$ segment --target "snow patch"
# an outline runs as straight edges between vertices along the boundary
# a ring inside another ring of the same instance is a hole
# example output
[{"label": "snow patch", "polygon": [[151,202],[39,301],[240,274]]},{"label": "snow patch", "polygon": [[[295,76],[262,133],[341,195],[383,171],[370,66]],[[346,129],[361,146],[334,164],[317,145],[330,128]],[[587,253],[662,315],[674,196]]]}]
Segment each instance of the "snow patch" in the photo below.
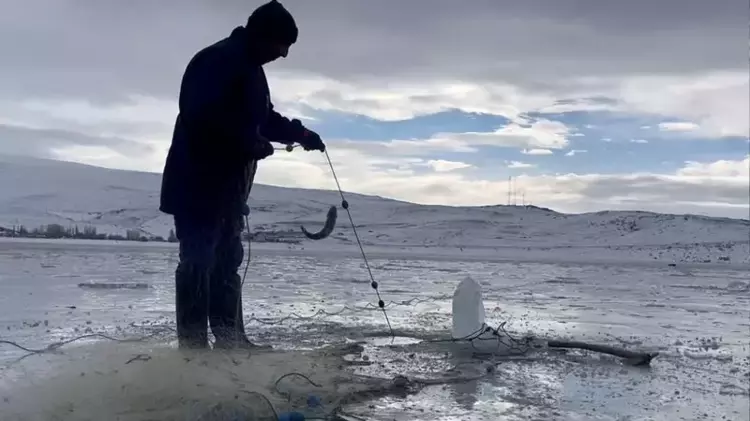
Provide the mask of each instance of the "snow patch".
[{"label": "snow patch", "polygon": [[[634,211],[607,211],[579,214],[565,214],[534,206],[493,206],[461,207],[420,205],[378,197],[348,193],[347,198],[366,247],[443,248],[453,254],[470,252],[500,255],[509,250],[531,253],[621,259],[644,260],[675,263],[687,262],[731,264],[750,264],[750,221],[692,215],[673,215]],[[22,225],[29,229],[49,224],[58,224],[64,227],[95,227],[98,233],[123,235],[126,230],[134,230],[144,235],[168,238],[173,226],[172,217],[159,212],[161,174],[107,169],[67,162],[0,155],[0,236]],[[330,206],[340,204],[338,192],[255,185],[251,197],[251,229],[270,239],[298,234],[303,244],[307,242],[298,231],[299,223],[320,222]],[[355,238],[345,217],[326,241],[327,245],[351,245]]]}]

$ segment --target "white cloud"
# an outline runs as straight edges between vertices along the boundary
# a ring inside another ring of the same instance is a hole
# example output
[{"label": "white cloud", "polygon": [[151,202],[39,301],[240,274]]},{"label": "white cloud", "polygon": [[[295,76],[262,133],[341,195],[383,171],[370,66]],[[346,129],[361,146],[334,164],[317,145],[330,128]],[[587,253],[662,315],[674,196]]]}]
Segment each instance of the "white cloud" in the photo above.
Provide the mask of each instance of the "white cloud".
[{"label": "white cloud", "polygon": [[427,165],[437,172],[448,172],[472,167],[472,165],[466,163],[454,161],[440,160],[428,160]]},{"label": "white cloud", "polygon": [[[536,110],[537,111],[543,113],[565,113],[585,110],[586,111],[616,111],[617,107],[611,103],[604,103],[587,98],[574,98],[561,101],[557,101],[552,105],[545,105]],[[578,134],[579,136],[583,136],[583,134]]]},{"label": "white cloud", "polygon": [[553,153],[547,148],[557,149],[565,147],[568,143],[566,136],[569,128],[563,123],[549,120],[539,120],[529,123],[519,119],[520,123],[512,123],[492,132],[437,133],[426,139],[395,140],[372,142],[359,142],[361,147],[373,150],[380,150],[384,148],[396,153],[404,155],[423,155],[438,151],[449,152],[478,152],[477,146],[485,146],[505,148],[522,148],[523,153],[531,155],[547,155]]},{"label": "white cloud", "polygon": [[[357,113],[384,120],[397,120],[455,109],[470,112],[488,113],[504,116],[513,120],[528,112],[553,112],[559,97],[582,97],[597,96],[609,98],[616,102],[605,106],[610,111],[672,117],[696,121],[697,133],[707,137],[748,136],[749,94],[750,86],[745,72],[709,72],[702,74],[684,76],[677,73],[663,76],[627,76],[616,78],[584,78],[558,88],[557,92],[538,91],[505,83],[486,83],[482,85],[462,81],[390,82],[388,91],[366,83],[344,84],[310,76],[306,79],[293,73],[271,76],[276,81],[273,95],[282,103],[303,103],[314,108]],[[592,111],[600,108],[584,102],[565,104],[569,111],[585,110]],[[584,134],[567,132],[565,136],[581,136]],[[594,129],[597,125],[587,124],[586,129]]]},{"label": "white cloud", "polygon": [[612,139],[610,138],[602,138],[601,140],[604,142],[612,142]]},{"label": "white cloud", "polygon": [[98,151],[111,159],[116,156],[120,156],[125,160],[130,162],[120,163],[129,168],[137,167],[143,164],[143,160],[150,158],[156,154],[160,161],[166,149],[164,143],[130,139],[125,137],[109,136],[103,136],[64,129],[41,128],[30,126],[9,125],[0,123],[0,153],[19,155],[28,155],[40,157],[54,157],[62,151],[72,148],[78,148],[87,154],[91,151]]},{"label": "white cloud", "polygon": [[520,152],[523,154],[530,155],[552,155],[553,153],[554,152],[548,149],[524,149]]},{"label": "white cloud", "polygon": [[[663,0],[658,7],[639,1],[624,9],[612,3],[591,3],[582,9],[554,1],[536,0],[533,6],[520,3],[499,8],[490,2],[466,8],[444,0],[434,6],[426,19],[420,7],[400,7],[399,17],[383,13],[383,8],[366,2],[335,6],[341,17],[334,32],[324,7],[314,7],[303,1],[290,0],[286,2],[304,29],[290,56],[269,66],[268,75],[278,108],[304,118],[299,106],[356,113],[391,121],[453,109],[502,115],[514,120],[525,113],[539,111],[608,110],[650,114],[694,122],[706,136],[748,136],[748,87],[747,44],[735,40],[746,39],[745,2],[733,0],[719,8],[708,3],[686,9],[676,0]],[[9,65],[0,69],[0,99],[13,104],[35,103],[37,112],[102,120],[92,109],[115,109],[110,105],[136,98],[159,98],[140,102],[138,112],[171,124],[182,71],[193,53],[229,33],[234,25],[241,24],[253,5],[236,3],[206,4],[193,0],[182,1],[179,15],[174,15],[172,6],[161,2],[125,6],[106,0],[84,11],[71,3],[43,0],[39,8],[9,7],[4,10],[0,53]],[[60,101],[90,104],[89,110],[52,111]],[[164,34],[185,27],[194,28],[177,42]],[[643,54],[643,43],[670,54]],[[619,53],[614,56],[601,45],[616,45]],[[449,21],[456,31],[435,31]],[[123,116],[133,112],[132,104],[123,104]],[[515,43],[497,43],[492,40],[512,37]],[[164,100],[172,102],[169,107],[158,106]]]},{"label": "white cloud", "polygon": [[726,160],[721,160],[708,163],[704,163],[692,161],[687,161],[684,167],[677,172],[677,175],[684,176],[718,178],[728,178],[732,179],[741,178],[750,178],[750,155],[743,160],[738,161]]},{"label": "white cloud", "polygon": [[693,122],[698,126],[697,131],[704,135],[713,137],[734,136],[748,137],[750,133],[750,84],[748,80],[747,69],[740,71],[717,71],[696,75],[646,76],[624,79],[619,84],[619,94],[626,110],[637,112],[676,117]]},{"label": "white cloud", "polygon": [[510,161],[507,166],[508,168],[513,169],[533,168],[537,166],[536,165],[522,162],[518,161]]},{"label": "white cloud", "polygon": [[586,150],[573,149],[569,151],[564,155],[570,157],[574,156],[578,154],[585,153],[588,151]]},{"label": "white cloud", "polygon": [[[408,154],[412,155],[416,154],[419,155],[436,151],[463,152],[475,152],[478,150],[472,147],[466,142],[460,140],[453,137],[440,136],[427,139],[415,140],[395,140],[380,142],[366,142],[375,147],[381,146],[390,150],[395,153]],[[363,145],[363,147],[368,147],[368,145]]]},{"label": "white cloud", "polygon": [[649,143],[649,141],[645,139],[631,139],[630,142],[633,143],[641,144],[645,144]]},{"label": "white cloud", "polygon": [[437,134],[434,138],[454,139],[469,145],[482,145],[504,147],[559,149],[568,145],[567,135],[569,131],[568,127],[561,122],[546,120],[539,120],[529,124],[511,123],[493,132],[483,133],[477,133]]},{"label": "white cloud", "polygon": [[542,92],[536,92],[506,83],[480,84],[460,80],[436,79],[417,81],[407,79],[403,80],[390,80],[385,84],[375,79],[371,81],[343,82],[315,74],[290,71],[269,71],[268,77],[273,97],[280,105],[291,104],[302,104],[316,109],[360,114],[384,121],[392,121],[403,120],[444,111],[457,110],[474,113],[488,113],[502,116],[515,120],[528,111],[542,108],[555,102],[555,96]]},{"label": "white cloud", "polygon": [[98,106],[83,99],[26,100],[17,102],[0,100],[0,124],[19,126],[35,129],[54,129],[84,132],[91,136],[114,137],[132,137],[148,140],[167,142],[171,137],[174,121],[178,110],[176,101],[160,100],[151,97],[134,95],[128,98],[128,102],[115,103],[104,106]]},{"label": "white cloud", "polygon": [[700,126],[694,123],[690,122],[663,122],[659,124],[659,130],[664,131],[689,132],[694,131],[700,129]]}]

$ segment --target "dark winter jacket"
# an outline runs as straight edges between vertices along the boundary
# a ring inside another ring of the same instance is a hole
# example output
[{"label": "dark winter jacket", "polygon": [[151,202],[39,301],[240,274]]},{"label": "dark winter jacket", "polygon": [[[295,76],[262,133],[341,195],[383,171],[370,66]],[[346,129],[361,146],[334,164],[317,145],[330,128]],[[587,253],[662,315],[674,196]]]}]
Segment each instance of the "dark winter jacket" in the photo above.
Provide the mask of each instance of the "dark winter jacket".
[{"label": "dark winter jacket", "polygon": [[269,89],[262,66],[255,63],[249,53],[251,40],[245,27],[238,27],[226,38],[198,52],[189,63],[183,76],[179,100],[179,110],[162,178],[160,211],[170,214],[212,219],[240,209],[245,205],[257,166],[257,160],[253,159],[253,152],[260,142],[286,140],[290,122],[274,110],[270,100]]}]

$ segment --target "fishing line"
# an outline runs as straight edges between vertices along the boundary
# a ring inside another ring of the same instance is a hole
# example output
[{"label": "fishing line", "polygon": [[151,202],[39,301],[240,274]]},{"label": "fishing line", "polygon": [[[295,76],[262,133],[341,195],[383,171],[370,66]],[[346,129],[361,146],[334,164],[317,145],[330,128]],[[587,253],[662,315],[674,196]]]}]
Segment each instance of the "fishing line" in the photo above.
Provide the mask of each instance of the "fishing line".
[{"label": "fishing line", "polygon": [[327,150],[324,150],[325,155],[333,176],[340,196],[342,200],[341,204],[342,208],[346,210],[354,234],[368,273],[371,281],[370,285],[374,290],[377,296],[379,309],[380,307],[383,312],[384,316],[391,334],[391,338],[394,339],[395,335],[385,308],[385,303],[381,296],[378,288],[379,284],[375,279],[358,233],[350,210],[349,209],[349,204],[345,197],[330,157]]},{"label": "fishing line", "polygon": [[[357,230],[349,207],[349,203],[344,194],[331,159],[326,149],[324,153],[341,198],[341,207],[346,210],[358,247],[360,251],[368,274],[370,279],[370,285],[375,292],[378,300],[378,306],[382,311],[391,335],[392,340],[396,337],[385,307],[385,303],[381,296],[379,289],[379,285],[374,276],[361,240]],[[246,264],[240,287],[242,290],[249,267],[250,259],[251,235],[249,225],[249,218],[245,215],[248,248]],[[299,145],[288,145],[283,148],[273,148],[276,150],[285,150],[290,153]],[[237,307],[237,315],[239,318],[240,306],[240,300],[238,300]]]}]

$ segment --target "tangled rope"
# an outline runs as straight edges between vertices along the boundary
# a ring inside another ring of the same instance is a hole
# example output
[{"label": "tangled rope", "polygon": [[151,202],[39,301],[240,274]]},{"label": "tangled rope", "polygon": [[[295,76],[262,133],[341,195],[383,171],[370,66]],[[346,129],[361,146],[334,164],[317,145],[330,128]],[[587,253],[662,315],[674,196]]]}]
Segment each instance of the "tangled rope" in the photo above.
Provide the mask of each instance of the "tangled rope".
[{"label": "tangled rope", "polygon": [[[303,316],[294,312],[290,313],[286,316],[277,319],[252,317],[246,319],[245,327],[251,323],[255,322],[266,325],[277,325],[292,320],[310,320],[319,319],[324,316],[337,316],[349,314],[355,314],[365,311],[378,311],[382,308],[369,303],[362,306],[352,306],[346,305],[336,311],[328,311],[324,309],[320,309],[309,315]],[[435,302],[449,298],[449,296],[442,296],[426,299],[414,298],[402,301],[389,301],[385,303],[383,308],[387,308],[403,306],[411,306],[422,303],[431,302]],[[389,326],[392,335],[395,331]]]},{"label": "tangled rope", "polygon": [[26,352],[26,354],[12,361],[9,365],[17,363],[33,355],[49,353],[56,353],[61,348],[67,345],[82,341],[86,339],[97,338],[103,339],[115,342],[126,343],[131,342],[144,342],[149,339],[159,336],[165,330],[170,330],[174,332],[174,328],[161,326],[160,330],[148,335],[132,338],[116,338],[104,333],[94,333],[81,335],[65,340],[51,343],[44,348],[34,349],[21,345],[14,341],[0,339],[0,345],[9,345]]},{"label": "tangled rope", "polygon": [[515,354],[523,354],[529,352],[534,346],[535,341],[533,337],[529,336],[519,339],[515,337],[504,328],[508,322],[501,322],[496,329],[483,322],[482,326],[471,333],[463,337],[457,338],[430,340],[431,343],[445,343],[468,342],[475,350],[486,353],[487,349],[481,349],[476,346],[475,341],[497,341],[497,346],[496,350],[499,351],[502,347],[509,352]]}]

